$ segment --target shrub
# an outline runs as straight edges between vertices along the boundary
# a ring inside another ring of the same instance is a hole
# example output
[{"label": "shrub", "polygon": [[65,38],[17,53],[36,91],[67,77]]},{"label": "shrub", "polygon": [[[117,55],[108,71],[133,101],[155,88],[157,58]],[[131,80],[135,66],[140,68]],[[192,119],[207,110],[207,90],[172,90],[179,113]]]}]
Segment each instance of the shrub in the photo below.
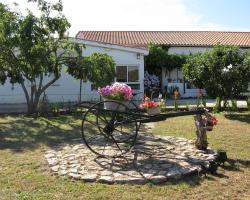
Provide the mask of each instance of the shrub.
[{"label": "shrub", "polygon": [[223,106],[226,110],[228,107],[228,100],[232,98],[236,98],[240,96],[243,91],[247,90],[250,79],[250,55],[238,47],[234,46],[230,46],[216,45],[213,49],[205,51],[204,53],[200,53],[189,56],[186,62],[183,67],[183,73],[186,80],[191,84],[197,87],[206,89],[207,94],[213,98],[218,97],[224,102]]},{"label": "shrub", "polygon": [[247,107],[250,112],[250,97],[248,97],[247,100]]},{"label": "shrub", "polygon": [[144,85],[145,89],[151,89],[149,88],[159,87],[160,85],[160,81],[159,77],[154,74],[149,74],[148,71],[145,71],[144,80]]},{"label": "shrub", "polygon": [[177,99],[174,99],[174,105],[173,103],[174,109],[176,112],[178,110],[178,106]]},{"label": "shrub", "polygon": [[221,111],[221,101],[220,97],[217,97],[216,99],[216,103],[214,107],[213,106],[213,111],[216,113]]},{"label": "shrub", "polygon": [[237,111],[238,109],[237,104],[237,100],[235,99],[233,99],[232,102],[231,110],[233,111]]}]

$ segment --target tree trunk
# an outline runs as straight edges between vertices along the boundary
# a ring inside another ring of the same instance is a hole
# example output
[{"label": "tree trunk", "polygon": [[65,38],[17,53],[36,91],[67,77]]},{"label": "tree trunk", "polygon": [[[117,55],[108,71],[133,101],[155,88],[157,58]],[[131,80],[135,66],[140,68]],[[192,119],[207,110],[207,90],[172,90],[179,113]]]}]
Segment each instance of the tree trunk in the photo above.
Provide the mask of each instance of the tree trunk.
[{"label": "tree trunk", "polygon": [[27,109],[27,114],[30,115],[34,114],[38,112],[38,102],[32,101],[34,102],[29,101],[31,102],[27,102],[28,110]]},{"label": "tree trunk", "polygon": [[43,78],[43,74],[40,75],[40,80],[38,86],[35,81],[36,80],[30,80],[32,87],[31,85],[30,95],[28,92],[24,83],[24,80],[20,83],[24,92],[26,100],[27,106],[27,114],[30,115],[31,115],[38,112],[38,106],[41,94],[42,94],[46,91],[45,90],[59,79],[59,77],[55,77],[55,78],[48,82],[43,86],[42,87]]},{"label": "tree trunk", "polygon": [[217,97],[216,100],[216,105],[214,107],[215,111],[214,109],[215,112],[220,112],[221,110],[221,100],[222,102],[221,97]]},{"label": "tree trunk", "polygon": [[197,149],[202,150],[206,150],[208,145],[206,130],[204,126],[203,119],[202,121],[202,116],[199,114],[198,114],[194,117],[196,128],[196,132],[197,138],[195,142],[195,147],[196,145]]},{"label": "tree trunk", "polygon": [[31,115],[38,112],[38,107],[41,94],[42,94],[40,90],[37,90],[33,88],[34,89],[30,89],[34,91],[31,92],[31,95],[29,99],[29,101],[27,101],[28,115]]}]

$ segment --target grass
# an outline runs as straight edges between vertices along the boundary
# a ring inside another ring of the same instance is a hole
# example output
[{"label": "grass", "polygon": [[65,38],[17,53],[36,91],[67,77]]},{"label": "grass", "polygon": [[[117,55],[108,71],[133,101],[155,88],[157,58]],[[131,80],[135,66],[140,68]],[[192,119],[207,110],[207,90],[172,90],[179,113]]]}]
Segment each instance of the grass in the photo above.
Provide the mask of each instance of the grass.
[{"label": "grass", "polygon": [[[148,184],[143,186],[133,185],[108,185],[96,183],[85,183],[81,181],[74,181],[67,178],[54,176],[50,174],[49,169],[44,159],[44,151],[47,149],[63,142],[68,143],[76,138],[80,138],[80,127],[81,121],[78,117],[64,116],[52,119],[40,118],[35,119],[21,116],[16,117],[8,116],[0,116],[0,199],[90,199],[250,199],[250,112],[243,113],[223,113],[216,115],[220,123],[215,127],[214,131],[208,133],[209,146],[216,149],[222,149],[227,151],[229,159],[224,168],[219,168],[217,175],[208,175],[208,177],[189,177],[181,181],[167,183],[163,185],[156,185]],[[172,118],[162,122],[157,122],[153,132],[157,134],[166,135],[173,135],[193,139],[195,138],[195,132],[194,121],[191,116]]]}]

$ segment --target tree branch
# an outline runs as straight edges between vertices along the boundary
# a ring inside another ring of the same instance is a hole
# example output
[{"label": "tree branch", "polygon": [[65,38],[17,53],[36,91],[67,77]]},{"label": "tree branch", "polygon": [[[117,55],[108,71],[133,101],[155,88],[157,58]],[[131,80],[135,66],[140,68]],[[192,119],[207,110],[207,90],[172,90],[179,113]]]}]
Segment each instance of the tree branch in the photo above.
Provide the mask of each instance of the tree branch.
[{"label": "tree branch", "polygon": [[38,89],[38,91],[39,93],[42,87],[43,78],[43,74],[40,74],[40,79]]},{"label": "tree branch", "polygon": [[29,95],[24,83],[24,79],[21,83],[21,85],[25,95],[27,104],[29,105]]},{"label": "tree branch", "polygon": [[32,104],[34,101],[34,93],[36,96],[36,83],[34,78],[31,82],[31,95],[30,96]]},{"label": "tree branch", "polygon": [[41,88],[40,93],[41,94],[51,85],[56,82],[59,78],[60,77],[55,77],[54,79],[49,82],[43,87]]},{"label": "tree branch", "polygon": [[34,104],[38,104],[40,95],[43,93],[41,91],[43,79],[43,75],[41,72],[40,77],[38,88],[35,94]]}]

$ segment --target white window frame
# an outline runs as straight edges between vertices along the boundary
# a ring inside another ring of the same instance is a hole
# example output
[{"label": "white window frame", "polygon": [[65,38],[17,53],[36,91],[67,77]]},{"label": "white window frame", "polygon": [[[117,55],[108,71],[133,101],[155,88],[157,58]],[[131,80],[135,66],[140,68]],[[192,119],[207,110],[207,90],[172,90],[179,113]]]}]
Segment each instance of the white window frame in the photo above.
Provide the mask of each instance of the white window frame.
[{"label": "white window frame", "polygon": [[[127,68],[127,72],[126,77],[127,81],[122,83],[133,84],[140,84],[140,66],[137,64],[133,64],[135,65],[131,64],[127,65],[129,64],[118,64],[120,65],[116,65],[115,70],[116,74],[117,72],[117,66],[125,66]],[[128,82],[128,67],[137,67],[138,69],[138,82]],[[117,77],[115,75],[115,81],[117,81]]]}]

